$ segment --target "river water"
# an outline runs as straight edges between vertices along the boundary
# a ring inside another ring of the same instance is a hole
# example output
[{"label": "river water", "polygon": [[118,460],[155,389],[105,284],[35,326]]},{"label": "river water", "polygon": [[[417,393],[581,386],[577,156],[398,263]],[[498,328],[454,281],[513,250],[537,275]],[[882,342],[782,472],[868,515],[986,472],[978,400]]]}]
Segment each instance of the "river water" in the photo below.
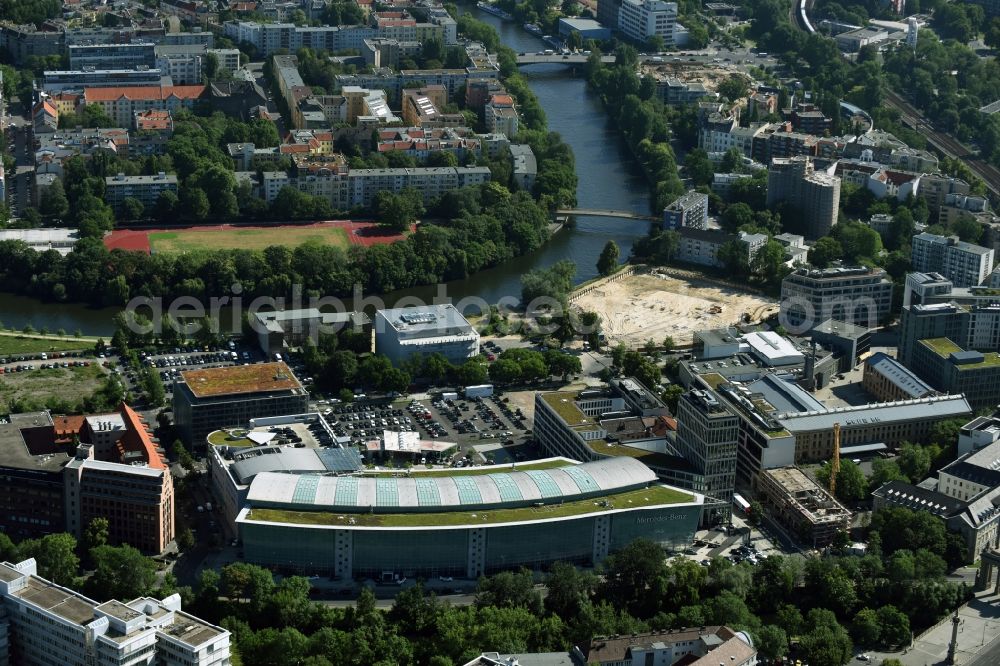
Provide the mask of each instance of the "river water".
[{"label": "river water", "polygon": [[[534,65],[524,68],[523,72],[545,111],[550,131],[558,132],[573,151],[579,182],[577,196],[579,208],[629,210],[645,215],[649,213],[648,186],[613,128],[609,126],[597,96],[587,88],[581,74],[572,72],[564,65]],[[385,295],[382,300],[390,306],[406,295],[428,301],[442,293],[455,301],[474,296],[493,304],[505,297],[519,297],[521,275],[534,268],[547,267],[562,259],[571,259],[577,263],[577,283],[596,277],[596,261],[606,242],[613,239],[620,246],[622,258],[628,256],[633,242],[648,232],[646,221],[595,217],[578,218],[575,227],[560,231],[542,249],[496,268],[478,273],[464,280],[433,287],[423,287]],[[50,304],[0,293],[0,323],[19,328],[30,322],[36,329],[46,327],[53,332],[61,328],[71,333],[78,329],[89,335],[106,335],[113,332],[112,318],[115,309],[90,309],[80,305]],[[500,34],[502,41],[516,52],[532,53],[547,48],[540,39],[525,32],[519,24],[505,21],[465,4],[461,10],[471,10],[477,18],[494,26]]]}]

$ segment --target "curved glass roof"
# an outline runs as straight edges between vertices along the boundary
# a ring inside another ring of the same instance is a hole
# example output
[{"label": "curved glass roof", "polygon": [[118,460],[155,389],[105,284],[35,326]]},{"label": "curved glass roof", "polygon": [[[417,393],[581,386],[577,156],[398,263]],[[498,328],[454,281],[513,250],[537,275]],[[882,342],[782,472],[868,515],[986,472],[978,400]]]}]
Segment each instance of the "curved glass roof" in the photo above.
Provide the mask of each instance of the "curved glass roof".
[{"label": "curved glass roof", "polygon": [[368,511],[392,513],[403,512],[462,510],[476,507],[523,506],[538,503],[550,504],[615,493],[647,485],[657,480],[656,475],[640,461],[629,457],[616,457],[593,462],[542,470],[512,471],[487,474],[422,477],[418,474],[408,477],[335,477],[312,474],[293,474],[264,472],[257,475],[250,486],[247,500],[254,505],[309,510],[338,511],[353,513]]}]

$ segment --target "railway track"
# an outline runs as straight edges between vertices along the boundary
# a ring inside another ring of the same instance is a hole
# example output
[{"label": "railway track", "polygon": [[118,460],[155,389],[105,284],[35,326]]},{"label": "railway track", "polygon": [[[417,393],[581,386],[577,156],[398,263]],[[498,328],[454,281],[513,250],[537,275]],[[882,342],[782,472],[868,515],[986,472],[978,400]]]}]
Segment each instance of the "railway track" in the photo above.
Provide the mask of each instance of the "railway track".
[{"label": "railway track", "polygon": [[[974,175],[981,179],[995,196],[1000,196],[1000,169],[979,157],[975,153],[948,134],[937,131],[932,124],[911,104],[897,93],[891,90],[886,90],[884,104],[900,112],[902,122],[912,127],[927,138],[930,144],[947,157],[963,161]],[[814,31],[807,15],[810,0],[794,0],[790,3],[789,18],[792,25],[797,30],[813,33]]]}]

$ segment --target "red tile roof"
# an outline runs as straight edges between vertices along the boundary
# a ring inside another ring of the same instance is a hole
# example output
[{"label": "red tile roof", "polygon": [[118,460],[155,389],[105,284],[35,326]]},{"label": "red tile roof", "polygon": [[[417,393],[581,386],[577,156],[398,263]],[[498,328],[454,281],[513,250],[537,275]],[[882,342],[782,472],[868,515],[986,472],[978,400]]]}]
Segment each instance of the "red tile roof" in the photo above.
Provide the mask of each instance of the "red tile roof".
[{"label": "red tile roof", "polygon": [[113,101],[123,98],[130,100],[165,100],[172,96],[181,99],[197,99],[204,94],[206,87],[202,85],[191,85],[187,86],[156,86],[134,87],[99,87],[85,88],[84,97],[86,103]]},{"label": "red tile roof", "polygon": [[166,461],[151,437],[142,418],[124,402],[120,406],[120,413],[126,425],[126,432],[118,441],[117,445],[119,453],[124,461],[127,454],[140,454],[149,467],[155,469],[167,469]]}]

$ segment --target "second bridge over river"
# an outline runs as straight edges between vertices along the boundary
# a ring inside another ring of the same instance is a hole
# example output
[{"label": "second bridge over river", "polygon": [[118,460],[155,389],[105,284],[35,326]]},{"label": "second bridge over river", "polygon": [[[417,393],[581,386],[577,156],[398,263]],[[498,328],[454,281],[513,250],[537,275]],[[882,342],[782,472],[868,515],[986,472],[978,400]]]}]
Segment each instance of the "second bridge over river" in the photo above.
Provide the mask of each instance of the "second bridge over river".
[{"label": "second bridge over river", "polygon": [[655,216],[641,214],[630,211],[581,208],[575,209],[559,209],[555,211],[555,215],[570,215],[580,217],[605,217],[648,221],[653,222],[661,221],[662,218]]}]

